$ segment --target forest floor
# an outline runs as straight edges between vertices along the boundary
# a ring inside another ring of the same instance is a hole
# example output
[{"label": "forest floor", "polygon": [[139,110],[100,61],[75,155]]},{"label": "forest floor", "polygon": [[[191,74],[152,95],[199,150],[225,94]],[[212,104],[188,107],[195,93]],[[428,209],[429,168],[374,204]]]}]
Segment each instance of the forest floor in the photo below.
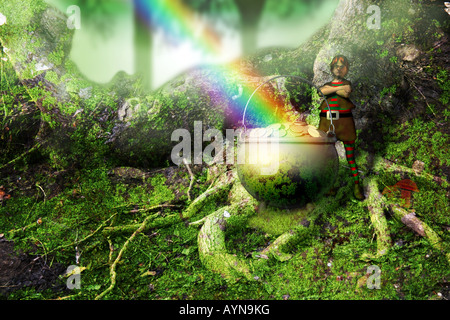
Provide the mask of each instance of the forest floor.
[{"label": "forest floor", "polygon": [[[107,299],[202,299],[235,300],[258,299],[281,300],[326,299],[450,299],[450,291],[448,262],[442,253],[432,249],[427,241],[409,230],[406,226],[390,217],[388,221],[393,243],[392,249],[384,256],[369,262],[359,259],[364,253],[376,250],[375,236],[366,207],[352,199],[350,186],[351,178],[344,167],[339,172],[340,187],[346,194],[339,209],[332,215],[321,217],[308,236],[293,249],[294,257],[286,262],[269,261],[267,265],[257,271],[261,278],[257,281],[240,280],[236,283],[231,283],[204,267],[199,258],[197,241],[198,227],[188,225],[183,221],[161,228],[153,228],[140,234],[132,241],[117,267],[117,284]],[[0,218],[3,232],[0,241],[0,299],[93,299],[110,284],[110,266],[131,234],[119,234],[108,237],[100,232],[108,226],[119,226],[142,221],[143,216],[159,205],[171,205],[179,207],[160,209],[159,214],[168,216],[188,206],[187,192],[190,180],[186,167],[170,167],[151,172],[145,172],[130,168],[104,168],[63,173],[49,169],[45,164],[30,164],[31,171],[11,174],[4,190],[12,196],[2,201]],[[431,225],[447,244],[450,219],[447,191],[435,183],[419,178],[412,177],[417,183],[420,191],[413,195],[413,203],[418,216]],[[278,236],[253,227],[244,220],[226,232],[227,250],[243,259],[252,259],[252,252],[259,252]],[[205,167],[194,168],[196,180],[191,191],[193,199],[207,189],[211,182],[207,177]],[[81,273],[81,290],[67,288],[67,278],[63,276],[69,266],[74,265],[86,268]],[[367,285],[371,265],[381,269],[379,290]],[[199,211],[191,221],[197,220],[226,203],[219,199]],[[407,175],[398,174],[379,177],[383,184],[390,186]],[[362,160],[361,170],[366,171]]]}]

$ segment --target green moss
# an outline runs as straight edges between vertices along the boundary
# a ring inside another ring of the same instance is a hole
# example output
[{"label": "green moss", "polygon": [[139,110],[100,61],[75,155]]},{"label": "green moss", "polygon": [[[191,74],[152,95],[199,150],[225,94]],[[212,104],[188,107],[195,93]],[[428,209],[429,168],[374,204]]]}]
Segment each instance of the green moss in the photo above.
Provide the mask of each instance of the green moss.
[{"label": "green moss", "polygon": [[50,71],[47,72],[45,76],[45,79],[50,82],[55,84],[59,83],[59,77],[56,72],[50,70]]},{"label": "green moss", "polygon": [[274,208],[266,208],[259,211],[257,215],[252,216],[248,221],[249,227],[261,230],[266,233],[273,236],[278,236],[292,229],[303,221],[303,220],[308,218],[308,210],[304,209],[296,209],[290,210]]},{"label": "green moss", "polygon": [[45,9],[46,5],[44,1],[39,0],[33,1],[23,0],[18,1],[2,1],[2,5],[1,12],[6,16],[8,25],[12,25],[16,27],[22,27],[27,26],[34,16],[37,13]]},{"label": "green moss", "polygon": [[420,118],[415,118],[410,122],[406,122],[398,126],[394,125],[389,128],[391,135],[387,137],[387,142],[394,140],[402,142],[396,143],[388,143],[386,151],[388,158],[399,160],[410,168],[417,159],[425,163],[425,170],[435,166],[435,161],[438,161],[438,165],[450,165],[448,159],[449,155],[447,146],[449,142],[448,136],[441,133],[433,122],[426,121]]}]

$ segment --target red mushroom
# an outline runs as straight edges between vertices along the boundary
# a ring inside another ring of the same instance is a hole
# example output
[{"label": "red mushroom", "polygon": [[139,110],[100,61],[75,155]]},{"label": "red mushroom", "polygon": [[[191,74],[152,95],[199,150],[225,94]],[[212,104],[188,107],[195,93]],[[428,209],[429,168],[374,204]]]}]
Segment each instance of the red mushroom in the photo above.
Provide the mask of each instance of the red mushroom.
[{"label": "red mushroom", "polygon": [[408,179],[404,179],[396,183],[395,187],[396,185],[401,191],[401,198],[405,200],[405,202],[404,207],[409,208],[411,205],[411,192],[418,192],[419,190],[416,185],[412,180]]}]

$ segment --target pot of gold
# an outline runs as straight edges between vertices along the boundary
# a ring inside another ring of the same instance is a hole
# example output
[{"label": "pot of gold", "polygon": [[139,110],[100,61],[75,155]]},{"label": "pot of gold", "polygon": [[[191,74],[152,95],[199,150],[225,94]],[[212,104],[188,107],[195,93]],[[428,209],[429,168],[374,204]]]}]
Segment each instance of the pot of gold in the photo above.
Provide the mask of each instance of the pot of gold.
[{"label": "pot of gold", "polygon": [[[263,128],[246,129],[244,124],[244,130],[238,139],[237,160],[237,172],[241,183],[248,192],[257,200],[271,206],[281,208],[297,208],[305,206],[308,202],[314,202],[330,190],[334,183],[338,169],[338,156],[335,146],[336,138],[331,126],[328,133],[321,131],[303,121],[284,123],[276,123]],[[248,102],[244,112],[244,117]]]}]

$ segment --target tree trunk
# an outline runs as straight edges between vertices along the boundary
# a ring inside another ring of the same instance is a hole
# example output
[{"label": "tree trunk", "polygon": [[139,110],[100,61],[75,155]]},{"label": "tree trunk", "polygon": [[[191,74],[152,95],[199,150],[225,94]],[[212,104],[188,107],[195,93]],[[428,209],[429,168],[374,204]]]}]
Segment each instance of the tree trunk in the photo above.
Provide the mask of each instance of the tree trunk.
[{"label": "tree trunk", "polygon": [[265,4],[266,0],[233,0],[238,8],[240,15],[241,39],[242,55],[248,55],[253,53],[257,50],[258,30],[259,24]]},{"label": "tree trunk", "polygon": [[134,56],[135,54],[134,65],[135,73],[139,76],[142,82],[142,89],[150,93],[153,88],[153,83],[152,79],[153,73],[153,63],[152,59],[153,55],[153,40],[151,28],[145,25],[145,24],[139,16],[138,8],[134,7],[134,18],[133,22],[134,28]]}]

